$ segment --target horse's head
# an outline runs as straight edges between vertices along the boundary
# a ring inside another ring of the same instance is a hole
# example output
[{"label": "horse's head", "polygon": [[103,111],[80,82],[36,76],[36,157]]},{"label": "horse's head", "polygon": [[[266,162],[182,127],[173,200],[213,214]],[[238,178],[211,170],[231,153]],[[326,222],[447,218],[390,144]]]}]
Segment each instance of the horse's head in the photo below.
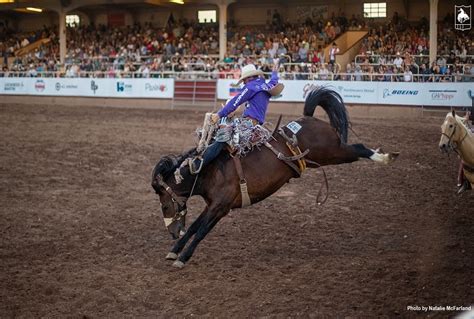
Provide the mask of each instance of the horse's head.
[{"label": "horse's head", "polygon": [[444,152],[448,152],[456,149],[458,144],[463,138],[465,128],[461,117],[457,116],[454,110],[447,114],[445,120],[441,126],[441,136],[440,140],[439,145],[440,150]]},{"label": "horse's head", "polygon": [[175,156],[166,156],[161,159],[154,169],[152,175],[152,186],[157,194],[159,195],[163,217],[166,226],[173,239],[176,239],[185,233],[185,217],[187,210],[186,203],[187,197],[179,195],[176,190],[177,186],[173,173],[179,163]]}]

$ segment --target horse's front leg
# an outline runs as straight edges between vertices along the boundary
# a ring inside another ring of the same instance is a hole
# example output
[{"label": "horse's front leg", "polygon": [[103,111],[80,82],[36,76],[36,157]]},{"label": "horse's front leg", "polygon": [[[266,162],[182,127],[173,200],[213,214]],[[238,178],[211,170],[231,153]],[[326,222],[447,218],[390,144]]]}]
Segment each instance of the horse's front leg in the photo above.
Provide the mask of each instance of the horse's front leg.
[{"label": "horse's front leg", "polygon": [[180,254],[178,259],[172,265],[179,268],[183,268],[186,262],[190,259],[199,243],[200,243],[218,222],[218,221],[228,213],[230,209],[228,208],[224,209],[221,207],[217,207],[213,208],[210,208],[205,218],[201,221],[201,224],[194,237],[190,245]]},{"label": "horse's front leg", "polygon": [[202,221],[206,215],[208,211],[208,207],[205,208],[198,217],[191,225],[183,236],[178,239],[175,243],[173,247],[166,257],[167,260],[175,260],[178,258],[178,254],[182,251],[186,244],[197,231],[201,227]]}]

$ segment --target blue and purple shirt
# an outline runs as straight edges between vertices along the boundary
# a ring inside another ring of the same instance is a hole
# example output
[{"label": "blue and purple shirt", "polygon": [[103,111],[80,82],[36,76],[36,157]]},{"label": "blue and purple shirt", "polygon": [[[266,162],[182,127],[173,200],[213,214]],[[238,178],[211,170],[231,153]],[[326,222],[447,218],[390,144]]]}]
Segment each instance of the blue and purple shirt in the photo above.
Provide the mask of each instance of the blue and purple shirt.
[{"label": "blue and purple shirt", "polygon": [[235,96],[217,113],[222,118],[233,112],[243,103],[248,102],[248,104],[243,114],[244,117],[249,117],[255,119],[262,125],[265,121],[265,117],[269,101],[271,97],[269,91],[278,84],[278,72],[272,72],[271,79],[267,84],[263,78],[258,78],[247,83],[239,94]]}]

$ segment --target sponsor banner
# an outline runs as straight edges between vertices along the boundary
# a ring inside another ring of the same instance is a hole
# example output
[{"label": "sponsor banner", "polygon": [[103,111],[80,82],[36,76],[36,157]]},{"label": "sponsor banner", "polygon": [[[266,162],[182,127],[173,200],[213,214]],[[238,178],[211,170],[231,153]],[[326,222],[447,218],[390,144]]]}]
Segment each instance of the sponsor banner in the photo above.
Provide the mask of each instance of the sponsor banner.
[{"label": "sponsor banner", "polygon": [[468,107],[472,105],[472,101],[469,95],[469,90],[473,88],[473,83],[403,83],[379,82],[378,95],[377,104],[407,105],[436,106],[456,107],[457,106]]},{"label": "sponsor banner", "polygon": [[16,94],[58,96],[68,96],[105,97],[118,98],[122,97],[133,98],[172,98],[174,94],[174,79],[156,79],[152,78],[142,79],[114,79],[92,78],[0,78],[0,94]]},{"label": "sponsor banner", "polygon": [[424,93],[423,100],[421,105],[446,106],[462,106],[467,107],[472,106],[472,99],[469,92],[474,91],[474,82],[466,82],[464,83],[431,83],[424,89],[423,93]]},{"label": "sponsor banner", "polygon": [[[450,107],[454,106],[465,107],[471,106],[472,101],[469,95],[470,90],[474,91],[472,82],[446,83],[415,83],[393,82],[372,82],[340,81],[316,81],[294,80],[281,80],[285,87],[281,95],[275,101],[290,102],[304,102],[306,95],[310,90],[323,86],[328,87],[338,92],[346,103],[357,104],[409,105],[430,106],[443,106]],[[237,80],[229,79],[218,80],[218,98],[226,100],[234,96],[239,89],[235,86]]]},{"label": "sponsor banner", "polygon": [[28,87],[28,83],[27,78],[0,78],[0,93],[5,94],[25,94],[27,91]]},{"label": "sponsor banner", "polygon": [[413,85],[418,83],[390,82],[377,82],[378,86],[377,93],[377,102],[380,104],[388,104],[411,105],[423,105],[424,101],[424,87],[430,84]]},{"label": "sponsor banner", "polygon": [[326,19],[328,15],[328,6],[326,5],[317,5],[313,6],[296,6],[296,14],[297,18],[301,21],[305,21],[307,18],[311,18],[313,21],[322,19]]},{"label": "sponsor banner", "polygon": [[[310,90],[323,86],[333,89],[340,94],[346,103],[361,104],[410,105],[440,106],[453,107],[451,106],[468,107],[473,104],[469,92],[474,91],[472,82],[446,83],[416,83],[392,82],[325,81],[281,80],[285,87],[281,95],[274,100],[278,101],[291,102],[304,102],[306,95]],[[0,94],[28,95],[70,96],[125,98],[174,98],[174,79],[119,79],[97,78],[0,78]],[[240,93],[240,87],[236,86],[236,79],[219,79],[217,87],[218,99],[226,100]]]}]

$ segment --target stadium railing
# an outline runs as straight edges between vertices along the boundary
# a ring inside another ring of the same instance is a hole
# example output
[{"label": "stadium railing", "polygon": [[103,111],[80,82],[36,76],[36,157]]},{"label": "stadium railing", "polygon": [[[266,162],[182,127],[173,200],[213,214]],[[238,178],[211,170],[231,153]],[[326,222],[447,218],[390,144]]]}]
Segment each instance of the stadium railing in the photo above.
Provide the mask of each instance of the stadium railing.
[{"label": "stadium railing", "polygon": [[[474,82],[474,75],[468,74],[445,75],[433,74],[415,74],[407,75],[409,81],[405,79],[405,74],[401,73],[397,74],[385,73],[387,74],[365,73],[331,73],[325,74],[306,72],[308,73],[280,72],[279,77],[283,80],[299,80],[310,81],[314,80],[327,81],[348,81],[371,82]],[[73,76],[66,76],[66,72],[38,72],[36,75],[28,73],[28,71],[20,72],[0,72],[0,77],[5,78],[21,77],[48,78],[106,78],[121,79],[144,78],[173,78],[181,80],[199,80],[206,79],[210,80],[225,79],[235,79],[233,73],[227,72],[220,72],[215,70],[211,72],[203,71],[179,72],[168,71],[154,72],[150,72],[145,75],[139,72],[129,72],[117,71],[113,73],[109,72],[80,72]],[[270,72],[265,75],[269,76]]]}]

